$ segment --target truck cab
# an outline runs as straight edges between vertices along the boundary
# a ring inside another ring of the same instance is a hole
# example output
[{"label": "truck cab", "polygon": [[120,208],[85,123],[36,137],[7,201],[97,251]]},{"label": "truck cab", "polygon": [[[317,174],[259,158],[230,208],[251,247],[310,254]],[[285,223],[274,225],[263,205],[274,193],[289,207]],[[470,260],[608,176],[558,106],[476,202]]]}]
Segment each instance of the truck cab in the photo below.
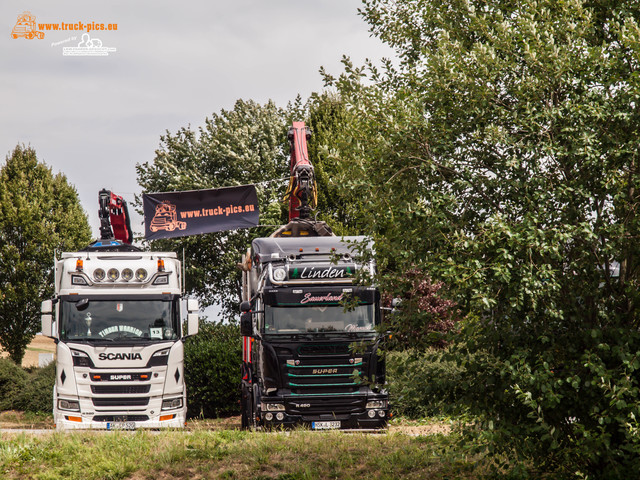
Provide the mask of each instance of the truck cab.
[{"label": "truck cab", "polygon": [[355,245],[365,241],[364,237],[287,237],[255,239],[244,260],[241,327],[243,336],[242,389],[242,427],[262,427],[269,428],[305,425],[312,429],[378,429],[386,426],[389,409],[387,393],[384,388],[385,378],[384,360],[378,354],[381,338],[376,329],[381,323],[380,294],[376,286],[355,284],[354,279],[360,270],[373,275],[376,264],[372,261],[364,264],[356,258]]},{"label": "truck cab", "polygon": [[[44,334],[56,340],[56,376],[53,412],[57,429],[118,429],[183,427],[186,419],[186,388],[184,380],[183,339],[198,332],[198,301],[192,300],[182,301],[181,265],[174,252],[144,252],[132,247],[121,249],[94,244],[92,248],[78,252],[64,253],[55,263],[55,297],[42,303],[42,326]],[[187,330],[183,331],[183,308],[187,310]]]}]

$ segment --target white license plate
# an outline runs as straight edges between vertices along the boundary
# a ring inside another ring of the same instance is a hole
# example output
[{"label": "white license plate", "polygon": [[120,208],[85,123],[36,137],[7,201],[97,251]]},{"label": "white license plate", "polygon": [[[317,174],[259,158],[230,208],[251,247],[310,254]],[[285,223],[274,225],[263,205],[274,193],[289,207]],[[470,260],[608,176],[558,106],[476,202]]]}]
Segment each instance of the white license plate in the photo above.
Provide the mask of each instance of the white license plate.
[{"label": "white license plate", "polygon": [[132,430],[136,429],[136,425],[135,422],[110,422],[105,426],[107,426],[107,430]]},{"label": "white license plate", "polygon": [[312,422],[312,429],[317,430],[338,429],[342,428],[341,427],[341,422],[339,421],[323,421],[319,422]]}]

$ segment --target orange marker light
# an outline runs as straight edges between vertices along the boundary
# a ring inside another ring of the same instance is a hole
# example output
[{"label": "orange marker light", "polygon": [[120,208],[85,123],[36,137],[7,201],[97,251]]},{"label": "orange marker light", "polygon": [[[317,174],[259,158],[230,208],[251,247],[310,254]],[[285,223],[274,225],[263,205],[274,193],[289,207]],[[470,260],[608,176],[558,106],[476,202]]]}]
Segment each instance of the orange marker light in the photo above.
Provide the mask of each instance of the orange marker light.
[{"label": "orange marker light", "polygon": [[175,416],[175,414],[170,414],[172,415],[164,415],[160,416],[159,420],[162,421],[172,420]]},{"label": "orange marker light", "polygon": [[83,260],[81,259],[77,259],[76,264],[76,271],[82,271],[83,269]]},{"label": "orange marker light", "polygon": [[66,416],[66,419],[69,421],[78,422],[82,422],[82,418],[81,417],[71,416]]},{"label": "orange marker light", "polygon": [[162,259],[158,259],[157,264],[158,271],[165,271],[165,267],[164,260]]}]

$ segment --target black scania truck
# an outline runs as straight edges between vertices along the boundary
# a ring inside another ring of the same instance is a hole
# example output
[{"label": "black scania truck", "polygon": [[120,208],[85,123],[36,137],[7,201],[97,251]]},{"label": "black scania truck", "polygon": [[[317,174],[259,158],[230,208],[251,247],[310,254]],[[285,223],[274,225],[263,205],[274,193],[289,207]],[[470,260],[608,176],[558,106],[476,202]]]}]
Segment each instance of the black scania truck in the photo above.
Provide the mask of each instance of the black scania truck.
[{"label": "black scania truck", "polygon": [[243,339],[242,390],[242,427],[276,427],[303,424],[312,429],[378,429],[386,426],[388,414],[388,396],[383,387],[385,378],[384,360],[378,356],[380,337],[374,328],[381,322],[380,297],[378,288],[353,284],[354,275],[361,268],[373,273],[375,263],[360,264],[354,253],[354,242],[364,242],[364,237],[311,236],[288,238],[256,238],[243,262],[244,286],[241,322]]},{"label": "black scania truck", "polygon": [[285,198],[289,200],[289,223],[279,228],[267,238],[254,239],[240,266],[243,272],[241,329],[243,337],[242,390],[242,428],[283,427],[303,424],[312,429],[376,429],[385,427],[389,413],[388,396],[385,389],[385,362],[378,354],[381,338],[375,329],[381,322],[380,295],[377,288],[354,281],[358,272],[360,278],[373,278],[376,263],[358,257],[359,248],[372,249],[363,237],[336,237],[325,222],[310,219],[317,202],[317,194],[313,167],[309,161],[306,142],[312,133],[302,122],[294,122],[288,134],[291,147],[290,182]]}]

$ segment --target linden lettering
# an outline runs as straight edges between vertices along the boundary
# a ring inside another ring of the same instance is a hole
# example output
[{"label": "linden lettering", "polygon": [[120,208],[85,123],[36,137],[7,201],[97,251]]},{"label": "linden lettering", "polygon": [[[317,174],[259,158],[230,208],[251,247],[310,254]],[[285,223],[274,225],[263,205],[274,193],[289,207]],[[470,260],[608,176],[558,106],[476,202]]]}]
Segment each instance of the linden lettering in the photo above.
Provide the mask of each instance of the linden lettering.
[{"label": "linden lettering", "polygon": [[142,360],[141,353],[99,353],[99,360]]},{"label": "linden lettering", "polygon": [[304,267],[300,275],[300,279],[324,279],[345,278],[347,272],[343,269],[332,268],[317,270],[313,267]]}]

